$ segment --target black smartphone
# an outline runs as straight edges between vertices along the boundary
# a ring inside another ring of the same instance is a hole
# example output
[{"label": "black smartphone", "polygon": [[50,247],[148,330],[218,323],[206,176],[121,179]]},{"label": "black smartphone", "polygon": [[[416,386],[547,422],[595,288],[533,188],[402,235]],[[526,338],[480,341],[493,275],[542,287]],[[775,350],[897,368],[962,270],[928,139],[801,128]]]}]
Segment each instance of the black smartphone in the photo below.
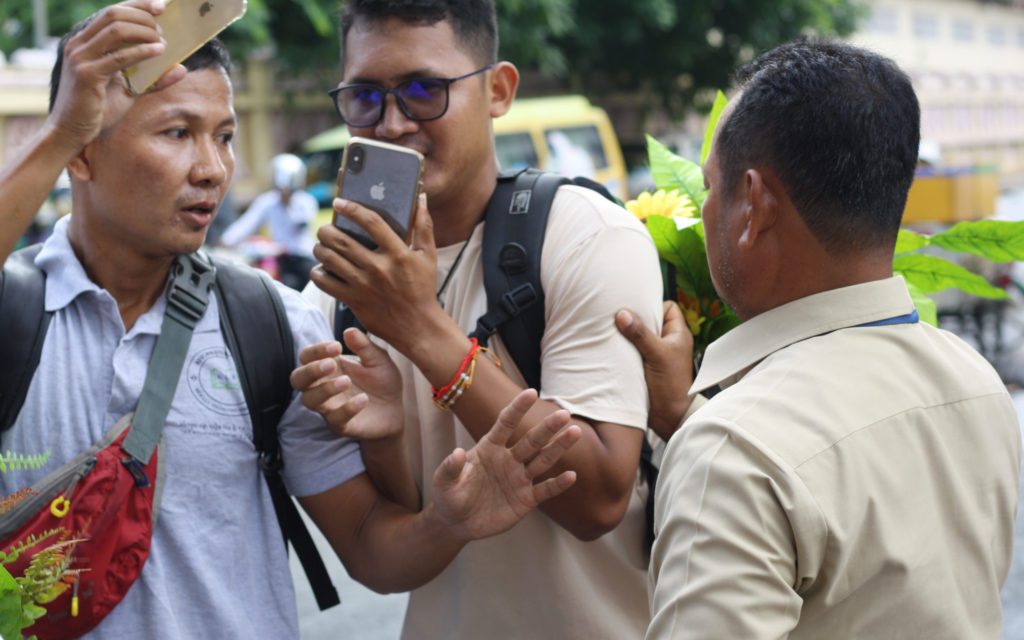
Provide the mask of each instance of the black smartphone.
[{"label": "black smartphone", "polygon": [[[345,149],[342,164],[338,174],[337,193],[339,197],[358,203],[378,213],[396,233],[408,244],[411,240],[411,234],[418,202],[424,159],[419,152],[400,146],[352,136]],[[362,226],[335,212],[333,224],[370,249],[376,249],[377,245]]]}]

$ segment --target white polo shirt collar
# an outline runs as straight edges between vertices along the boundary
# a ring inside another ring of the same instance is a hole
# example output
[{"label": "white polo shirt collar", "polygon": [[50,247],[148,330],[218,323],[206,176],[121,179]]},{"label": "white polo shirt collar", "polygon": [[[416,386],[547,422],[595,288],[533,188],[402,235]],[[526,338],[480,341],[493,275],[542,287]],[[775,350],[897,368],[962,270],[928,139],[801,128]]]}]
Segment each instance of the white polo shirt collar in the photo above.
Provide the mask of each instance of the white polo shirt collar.
[{"label": "white polo shirt collar", "polygon": [[[118,313],[117,303],[112,296],[89,278],[71,245],[67,234],[70,216],[66,216],[57,221],[52,234],[45,242],[34,263],[46,273],[45,310],[52,313],[66,307],[81,295],[93,295],[100,307]],[[129,333],[133,335],[144,334],[159,335],[167,302],[163,294],[157,300],[153,307],[140,317]],[[215,298],[211,295],[210,308],[199,321],[194,331],[198,333],[219,331],[219,319]]]}]

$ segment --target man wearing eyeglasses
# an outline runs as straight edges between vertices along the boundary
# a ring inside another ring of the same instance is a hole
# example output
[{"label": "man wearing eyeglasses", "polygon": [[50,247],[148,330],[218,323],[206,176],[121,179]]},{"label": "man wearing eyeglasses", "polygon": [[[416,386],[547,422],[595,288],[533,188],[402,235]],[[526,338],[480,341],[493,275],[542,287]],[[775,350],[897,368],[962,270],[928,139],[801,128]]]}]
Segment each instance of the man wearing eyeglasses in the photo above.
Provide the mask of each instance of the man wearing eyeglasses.
[{"label": "man wearing eyeglasses", "polygon": [[[396,2],[353,0],[343,12],[344,62],[342,82],[331,92],[340,115],[353,135],[399,144],[425,155],[424,198],[417,214],[411,246],[406,246],[377,215],[354,203],[335,201],[335,210],[367,229],[380,248],[371,252],[332,225],[322,227],[314,254],[320,262],[305,293],[332,319],[336,298],[349,307],[374,338],[374,344],[352,329],[344,337],[362,358],[362,367],[335,359],[341,346],[328,343],[305,351],[300,372],[306,405],[321,412],[338,432],[390,443],[408,459],[413,501],[432,502],[426,473],[457,446],[465,447],[484,435],[483,428],[526,384],[499,336],[491,340],[492,354],[479,355],[467,335],[488,307],[482,277],[483,216],[499,175],[491,120],[508,112],[520,79],[514,65],[498,60],[494,3],[480,0]],[[647,397],[641,361],[610,320],[620,308],[638,309],[641,322],[660,331],[660,278],[655,248],[643,228],[620,208],[587,189],[561,186],[551,208],[541,263],[546,323],[541,349],[542,399],[524,421],[529,424],[560,408],[568,409],[585,435],[555,468],[577,472],[576,486],[492,542],[471,544],[433,581],[412,593],[404,629],[405,638],[639,638],[649,622],[643,537],[645,485],[638,479],[638,459],[647,419]],[[359,419],[345,419],[356,408],[366,408]]]}]

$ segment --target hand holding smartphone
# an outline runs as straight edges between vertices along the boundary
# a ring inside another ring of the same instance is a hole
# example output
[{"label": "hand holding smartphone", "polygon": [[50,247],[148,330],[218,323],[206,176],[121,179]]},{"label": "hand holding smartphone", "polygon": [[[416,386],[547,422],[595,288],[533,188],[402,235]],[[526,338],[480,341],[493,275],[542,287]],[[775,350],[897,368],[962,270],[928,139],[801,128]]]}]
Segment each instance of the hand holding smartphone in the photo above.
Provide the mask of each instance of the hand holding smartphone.
[{"label": "hand holding smartphone", "polygon": [[244,14],[247,6],[246,0],[167,0],[165,10],[154,19],[160,27],[167,45],[164,52],[124,71],[124,76],[129,89],[135,95],[142,94],[170,69],[184,60]]},{"label": "hand holding smartphone", "polygon": [[[347,144],[338,176],[337,191],[338,197],[358,203],[376,212],[395,232],[405,243],[409,244],[418,202],[424,159],[419,152],[403,147],[353,136]],[[377,248],[377,244],[360,225],[335,212],[334,225],[371,250]]]}]

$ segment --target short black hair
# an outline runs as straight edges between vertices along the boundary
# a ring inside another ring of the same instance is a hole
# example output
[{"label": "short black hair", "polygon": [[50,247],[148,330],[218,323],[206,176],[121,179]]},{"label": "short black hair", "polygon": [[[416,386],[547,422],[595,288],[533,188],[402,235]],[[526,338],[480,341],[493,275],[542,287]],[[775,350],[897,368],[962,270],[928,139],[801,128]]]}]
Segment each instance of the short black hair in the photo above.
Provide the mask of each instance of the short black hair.
[{"label": "short black hair", "polygon": [[909,77],[892,61],[873,52],[837,42],[804,40],[786,44],[767,52],[737,72],[737,82],[742,92],[732,113],[719,130],[716,150],[727,200],[745,170],[760,165],[773,168],[808,227],[825,248],[836,253],[891,248],[895,242],[917,161],[920,137],[920,107]]},{"label": "short black hair", "polygon": [[498,34],[496,12],[493,0],[348,0],[342,12],[341,27],[343,46],[350,30],[357,21],[364,21],[372,24],[382,22],[390,18],[396,18],[408,24],[429,26],[444,21],[449,23],[459,44],[481,65],[497,62]]},{"label": "short black hair", "polygon": [[[187,58],[182,63],[189,72],[209,68],[221,68],[226,74],[230,75],[231,63],[230,53],[219,39],[215,38],[206,43]],[[87,27],[96,14],[76,24],[67,34],[62,37],[58,45],[55,63],[51,72],[49,102],[49,112],[53,110],[59,89],[65,48],[68,41]]]}]

